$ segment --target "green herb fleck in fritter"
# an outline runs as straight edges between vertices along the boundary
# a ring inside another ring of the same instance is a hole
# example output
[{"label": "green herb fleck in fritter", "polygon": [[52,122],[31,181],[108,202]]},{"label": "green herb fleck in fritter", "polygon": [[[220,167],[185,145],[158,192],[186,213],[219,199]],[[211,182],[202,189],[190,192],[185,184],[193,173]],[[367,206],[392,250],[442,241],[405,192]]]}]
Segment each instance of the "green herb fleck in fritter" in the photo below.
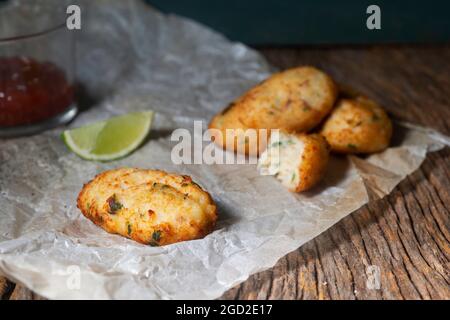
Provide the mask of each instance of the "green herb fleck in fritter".
[{"label": "green herb fleck in fritter", "polygon": [[107,202],[109,206],[109,212],[110,214],[114,214],[119,210],[123,208],[123,205],[119,202],[117,201],[116,196],[114,193],[112,196],[107,199]]}]

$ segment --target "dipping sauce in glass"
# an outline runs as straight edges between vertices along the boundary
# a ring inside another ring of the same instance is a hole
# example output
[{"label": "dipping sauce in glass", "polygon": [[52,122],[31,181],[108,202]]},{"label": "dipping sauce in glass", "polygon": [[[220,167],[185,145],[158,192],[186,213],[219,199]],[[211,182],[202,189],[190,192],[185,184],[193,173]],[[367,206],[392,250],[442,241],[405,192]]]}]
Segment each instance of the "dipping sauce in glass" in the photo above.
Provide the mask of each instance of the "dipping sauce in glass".
[{"label": "dipping sauce in glass", "polygon": [[52,63],[48,62],[39,62],[31,58],[23,57],[0,57],[0,126],[9,127],[36,123],[53,117],[64,111],[73,103],[74,97],[74,90],[73,85],[67,80],[65,72]]}]

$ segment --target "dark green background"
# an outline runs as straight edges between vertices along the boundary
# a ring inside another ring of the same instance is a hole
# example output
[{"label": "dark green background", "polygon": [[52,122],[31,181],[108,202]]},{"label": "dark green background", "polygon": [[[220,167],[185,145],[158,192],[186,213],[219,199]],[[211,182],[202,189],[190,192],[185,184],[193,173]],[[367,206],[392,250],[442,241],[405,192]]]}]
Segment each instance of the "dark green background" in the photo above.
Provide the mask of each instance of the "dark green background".
[{"label": "dark green background", "polygon": [[[146,1],[164,12],[170,12],[189,17],[213,28],[221,32],[231,39],[253,44],[291,45],[304,44],[342,44],[365,43],[418,43],[450,42],[450,1],[386,0],[348,0],[344,1],[330,0],[230,0],[226,1],[214,0],[148,0]],[[366,8],[371,4],[376,4],[380,6],[381,12],[382,29],[373,31],[366,29]]]},{"label": "dark green background", "polygon": [[[380,43],[450,43],[450,0],[409,0],[293,0],[150,0],[144,0],[165,13],[174,13],[194,19],[217,30],[233,40],[255,45],[341,44]],[[370,31],[366,27],[366,8],[371,4],[378,4],[381,8],[382,29]]]}]

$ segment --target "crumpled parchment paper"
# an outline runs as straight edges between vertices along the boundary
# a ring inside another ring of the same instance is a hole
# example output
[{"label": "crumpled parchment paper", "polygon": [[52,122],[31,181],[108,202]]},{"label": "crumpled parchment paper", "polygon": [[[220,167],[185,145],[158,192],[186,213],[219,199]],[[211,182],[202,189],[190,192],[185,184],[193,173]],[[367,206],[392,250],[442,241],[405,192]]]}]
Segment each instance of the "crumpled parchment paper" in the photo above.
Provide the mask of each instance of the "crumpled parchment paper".
[{"label": "crumpled parchment paper", "polygon": [[[310,192],[299,194],[288,193],[273,177],[257,175],[256,165],[174,165],[170,160],[171,147],[170,134],[173,129],[182,127],[193,129],[193,119],[207,120],[222,107],[273,71],[259,54],[241,44],[231,43],[220,35],[191,21],[179,17],[162,15],[139,1],[103,1],[81,1],[83,17],[77,50],[78,78],[93,99],[99,102],[95,107],[82,113],[71,126],[75,127],[91,121],[135,110],[152,109],[158,112],[150,141],[130,156],[122,160],[108,163],[86,162],[67,150],[60,138],[61,129],[31,137],[0,141],[0,272],[13,280],[20,282],[44,297],[58,299],[207,299],[219,297],[228,289],[247,279],[252,274],[271,267],[283,256],[299,247],[372,199],[386,195],[406,176],[418,168],[428,152],[437,150],[449,144],[449,138],[428,129],[402,124],[396,125],[393,146],[386,151],[363,159],[356,157],[333,157],[325,180]],[[83,217],[76,207],[76,198],[83,184],[101,171],[122,166],[157,168],[189,175],[212,194],[219,207],[219,220],[216,230],[204,239],[160,247],[145,246],[115,235],[108,234]]]}]

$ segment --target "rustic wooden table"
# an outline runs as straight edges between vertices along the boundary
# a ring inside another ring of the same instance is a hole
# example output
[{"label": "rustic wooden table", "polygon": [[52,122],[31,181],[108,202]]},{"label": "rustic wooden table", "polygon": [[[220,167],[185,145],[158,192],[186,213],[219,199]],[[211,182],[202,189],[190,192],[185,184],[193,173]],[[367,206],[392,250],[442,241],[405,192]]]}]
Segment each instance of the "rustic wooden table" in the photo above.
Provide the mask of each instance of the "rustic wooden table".
[{"label": "rustic wooden table", "polygon": [[[409,176],[387,197],[369,204],[353,213],[313,240],[281,259],[274,268],[250,277],[247,281],[225,293],[222,298],[227,299],[450,299],[450,147],[429,155],[419,170]],[[377,100],[396,118],[434,128],[450,136],[450,46],[415,47],[407,46],[376,46],[372,47],[308,48],[264,48],[260,50],[275,67],[284,68],[305,64],[315,65],[331,74],[338,82],[345,83]],[[4,299],[39,299],[40,297],[23,287],[0,277],[0,296]],[[372,289],[366,285],[369,265],[378,267],[381,275],[380,289]]]}]

